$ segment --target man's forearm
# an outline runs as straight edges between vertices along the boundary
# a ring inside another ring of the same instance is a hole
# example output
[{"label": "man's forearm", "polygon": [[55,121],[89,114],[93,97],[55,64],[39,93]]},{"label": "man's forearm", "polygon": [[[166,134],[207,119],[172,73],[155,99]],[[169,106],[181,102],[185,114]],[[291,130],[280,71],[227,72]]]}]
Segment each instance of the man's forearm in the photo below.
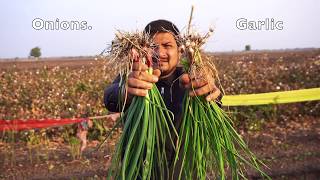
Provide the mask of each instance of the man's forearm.
[{"label": "man's forearm", "polygon": [[120,112],[120,106],[118,100],[119,102],[119,83],[114,83],[105,89],[104,94],[104,102],[105,106],[109,111],[116,112]]}]

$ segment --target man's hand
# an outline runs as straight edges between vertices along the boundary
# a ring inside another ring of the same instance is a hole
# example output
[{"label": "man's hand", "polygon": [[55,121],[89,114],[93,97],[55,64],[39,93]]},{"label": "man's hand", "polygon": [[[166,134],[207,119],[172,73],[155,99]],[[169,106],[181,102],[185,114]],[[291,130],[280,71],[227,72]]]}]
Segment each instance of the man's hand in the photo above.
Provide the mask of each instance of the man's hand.
[{"label": "man's hand", "polygon": [[[158,82],[160,74],[161,74],[160,70],[157,69],[153,70],[153,74],[150,74],[146,71],[148,70],[148,66],[140,61],[138,56],[135,51],[135,50],[132,51],[134,63],[133,64],[132,71],[129,75],[128,80],[128,86],[127,91],[129,95],[140,96],[146,96],[148,91],[152,88],[153,84],[154,83]],[[151,56],[147,57],[149,61],[152,61]]]},{"label": "man's hand", "polygon": [[133,71],[129,74],[128,81],[128,94],[134,95],[137,96],[146,96],[149,89],[150,90],[152,87],[154,82],[155,84],[159,79],[160,74],[161,74],[160,70],[156,69],[157,70],[153,70],[153,74],[148,74],[148,72],[146,72],[148,69],[147,65],[144,64],[139,62],[134,62],[133,65]]},{"label": "man's hand", "polygon": [[221,93],[221,92],[216,86],[214,82],[214,78],[210,76],[206,76],[206,78],[198,79],[193,78],[195,77],[190,77],[189,75],[185,73],[180,78],[180,82],[183,87],[189,90],[189,95],[192,96],[199,96],[206,95],[206,100],[208,101],[212,101],[216,99]]}]

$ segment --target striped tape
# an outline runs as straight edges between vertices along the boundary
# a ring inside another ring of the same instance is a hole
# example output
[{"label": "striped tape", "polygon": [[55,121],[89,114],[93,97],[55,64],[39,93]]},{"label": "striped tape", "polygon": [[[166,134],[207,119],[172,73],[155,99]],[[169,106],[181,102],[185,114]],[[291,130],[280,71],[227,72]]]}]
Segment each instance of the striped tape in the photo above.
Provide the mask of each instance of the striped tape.
[{"label": "striped tape", "polygon": [[253,105],[274,104],[290,103],[308,101],[320,100],[320,88],[313,88],[309,89],[295,90],[290,91],[276,92],[265,93],[255,94],[230,95],[227,95],[223,97],[222,101],[223,105],[228,106],[244,106]]}]

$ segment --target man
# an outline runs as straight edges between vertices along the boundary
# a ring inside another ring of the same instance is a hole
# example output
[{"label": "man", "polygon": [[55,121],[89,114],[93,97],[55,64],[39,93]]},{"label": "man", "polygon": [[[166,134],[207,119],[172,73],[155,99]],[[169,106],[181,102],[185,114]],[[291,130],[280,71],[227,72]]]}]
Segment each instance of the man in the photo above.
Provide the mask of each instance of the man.
[{"label": "man", "polygon": [[[200,96],[205,95],[207,101],[213,101],[220,97],[221,93],[214,83],[213,77],[210,77],[206,80],[196,80],[189,76],[187,73],[183,72],[183,68],[178,66],[180,60],[181,54],[176,38],[179,36],[179,30],[174,24],[166,20],[158,20],[150,22],[145,28],[144,32],[149,34],[153,38],[153,42],[157,45],[156,52],[159,59],[159,63],[157,69],[154,70],[152,75],[145,72],[148,68],[147,65],[137,62],[133,63],[133,69],[128,78],[128,86],[127,90],[129,98],[128,105],[132,96],[146,96],[148,91],[152,88],[153,83],[155,83],[161,94],[168,109],[174,113],[174,125],[178,132],[179,131],[182,115],[182,103],[184,94],[188,92],[190,96]],[[104,101],[106,108],[110,111],[117,112],[121,111],[118,104],[119,78],[117,78],[105,91]],[[173,162],[175,154],[172,148],[168,148],[168,154],[167,154],[169,162]]]}]

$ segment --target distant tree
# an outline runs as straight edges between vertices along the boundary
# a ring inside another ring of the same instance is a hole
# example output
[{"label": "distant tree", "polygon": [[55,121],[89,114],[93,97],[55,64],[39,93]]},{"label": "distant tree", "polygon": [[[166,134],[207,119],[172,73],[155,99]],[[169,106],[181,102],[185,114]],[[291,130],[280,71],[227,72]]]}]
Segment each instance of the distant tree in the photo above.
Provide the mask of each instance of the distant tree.
[{"label": "distant tree", "polygon": [[30,52],[30,56],[32,57],[39,58],[41,55],[41,49],[38,47],[34,47],[36,48],[32,48]]},{"label": "distant tree", "polygon": [[250,45],[246,45],[245,47],[245,51],[250,51],[251,50],[251,46]]}]

